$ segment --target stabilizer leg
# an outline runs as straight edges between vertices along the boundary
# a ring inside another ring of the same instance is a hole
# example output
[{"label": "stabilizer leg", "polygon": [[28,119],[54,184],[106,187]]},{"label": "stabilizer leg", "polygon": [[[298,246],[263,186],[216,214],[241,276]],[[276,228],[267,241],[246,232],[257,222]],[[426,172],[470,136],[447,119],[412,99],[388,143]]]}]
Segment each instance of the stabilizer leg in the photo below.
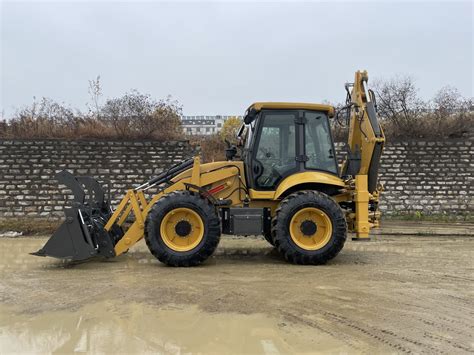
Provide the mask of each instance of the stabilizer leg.
[{"label": "stabilizer leg", "polygon": [[364,240],[370,240],[369,232],[370,230],[370,225],[368,215],[369,206],[368,202],[369,202],[368,182],[367,175],[356,175],[355,180],[355,187],[356,192],[355,196],[356,210],[355,226],[356,236],[353,240],[361,241]]}]

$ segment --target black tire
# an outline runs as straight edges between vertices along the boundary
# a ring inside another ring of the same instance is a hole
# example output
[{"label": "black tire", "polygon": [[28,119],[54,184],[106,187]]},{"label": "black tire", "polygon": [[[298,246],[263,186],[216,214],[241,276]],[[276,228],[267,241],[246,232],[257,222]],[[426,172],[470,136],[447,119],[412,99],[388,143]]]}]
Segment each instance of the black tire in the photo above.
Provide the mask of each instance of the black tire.
[{"label": "black tire", "polygon": [[[297,264],[306,265],[317,265],[324,264],[328,261],[336,256],[342,249],[346,240],[347,228],[345,217],[343,212],[337,203],[326,194],[316,191],[300,191],[290,195],[283,200],[276,211],[276,215],[272,223],[273,240],[279,252],[284,256],[287,261]],[[322,248],[315,250],[310,250],[304,249],[297,245],[290,236],[289,225],[292,218],[299,210],[307,207],[314,207],[324,212],[330,219],[332,226],[332,233],[328,242]]]},{"label": "black tire", "polygon": [[[148,214],[145,227],[145,238],[147,246],[153,255],[161,262],[171,266],[179,266],[184,267],[195,266],[200,264],[213,254],[218,245],[221,233],[220,221],[214,206],[206,199],[195,193],[188,191],[176,191],[164,196],[156,202]],[[177,208],[186,208],[191,209],[199,215],[204,225],[204,233],[202,239],[196,247],[188,251],[176,251],[166,245],[160,233],[161,222],[168,212]]]}]

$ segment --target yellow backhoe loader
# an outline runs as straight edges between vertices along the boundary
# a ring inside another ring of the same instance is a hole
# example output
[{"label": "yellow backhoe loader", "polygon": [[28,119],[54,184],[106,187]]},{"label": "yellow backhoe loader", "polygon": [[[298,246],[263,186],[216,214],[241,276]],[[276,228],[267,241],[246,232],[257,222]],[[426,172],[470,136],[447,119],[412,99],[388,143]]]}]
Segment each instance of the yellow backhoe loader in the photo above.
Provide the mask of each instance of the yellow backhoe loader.
[{"label": "yellow backhoe loader", "polygon": [[[377,119],[374,93],[367,88],[368,76],[366,71],[357,71],[353,83],[346,85],[347,96],[346,106],[336,113],[333,106],[309,103],[258,102],[251,105],[245,113],[244,123],[238,133],[238,145],[229,145],[226,151],[227,161],[223,161],[201,164],[198,156],[179,163],[147,182],[129,191],[113,211],[101,185],[92,177],[76,177],[66,171],[59,172],[57,179],[70,188],[74,195],[74,203],[65,209],[65,221],[42,248],[33,255],[82,260],[98,256],[113,257],[123,254],[144,237],[152,254],[163,263],[174,266],[194,266],[203,262],[215,251],[222,233],[237,235],[262,235],[290,262],[300,264],[323,264],[337,255],[343,247],[348,231],[355,232],[355,240],[368,240],[370,229],[379,225],[378,201],[382,188],[377,181],[379,164],[385,139],[383,131]],[[330,128],[330,118],[346,122],[349,126],[347,156],[339,168]]]}]

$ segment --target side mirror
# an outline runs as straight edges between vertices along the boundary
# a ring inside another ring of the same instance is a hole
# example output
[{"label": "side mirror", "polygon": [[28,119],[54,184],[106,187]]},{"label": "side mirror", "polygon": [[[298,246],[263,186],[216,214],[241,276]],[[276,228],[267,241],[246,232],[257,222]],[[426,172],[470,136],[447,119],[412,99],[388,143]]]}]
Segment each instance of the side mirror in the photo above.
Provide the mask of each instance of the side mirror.
[{"label": "side mirror", "polygon": [[229,147],[225,149],[226,159],[231,162],[237,153],[237,147],[234,145],[230,145]]},{"label": "side mirror", "polygon": [[257,111],[255,109],[252,109],[248,110],[244,118],[244,122],[245,124],[249,124],[254,121],[257,115]]}]

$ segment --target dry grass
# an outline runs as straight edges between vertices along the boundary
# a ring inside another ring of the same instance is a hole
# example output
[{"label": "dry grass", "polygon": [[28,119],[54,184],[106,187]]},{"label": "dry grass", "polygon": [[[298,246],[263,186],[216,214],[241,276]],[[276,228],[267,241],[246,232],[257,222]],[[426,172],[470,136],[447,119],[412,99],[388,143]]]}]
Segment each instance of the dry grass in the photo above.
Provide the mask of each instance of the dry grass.
[{"label": "dry grass", "polygon": [[[465,113],[458,113],[442,117],[435,114],[426,114],[422,117],[407,124],[402,125],[394,121],[381,119],[381,123],[388,142],[397,142],[409,139],[430,139],[434,140],[463,138],[473,134],[474,128],[474,113],[469,112]],[[334,122],[332,127],[333,137],[335,142],[347,142],[349,129],[348,127],[342,127]]]},{"label": "dry grass", "polygon": [[104,139],[138,139],[175,140],[183,137],[180,117],[181,113],[181,108],[179,104],[169,98],[165,100],[155,100],[146,95],[133,91],[118,98],[109,100],[94,112],[85,113],[73,110],[48,98],[44,98],[20,109],[8,120],[0,121],[0,137],[10,139],[18,138],[29,139],[46,139],[50,138],[69,139],[81,138]]},{"label": "dry grass", "polygon": [[472,134],[474,125],[474,113],[469,112],[465,113],[458,113],[441,117],[436,114],[426,114],[409,124],[401,125],[393,121],[382,121],[382,125],[388,140],[395,141],[402,141],[406,139],[432,139],[434,140],[466,137]]},{"label": "dry grass", "polygon": [[211,136],[190,136],[188,137],[190,144],[194,147],[200,146],[201,155],[203,162],[207,162],[220,161],[225,160],[225,153],[226,145],[219,134],[215,134]]}]

